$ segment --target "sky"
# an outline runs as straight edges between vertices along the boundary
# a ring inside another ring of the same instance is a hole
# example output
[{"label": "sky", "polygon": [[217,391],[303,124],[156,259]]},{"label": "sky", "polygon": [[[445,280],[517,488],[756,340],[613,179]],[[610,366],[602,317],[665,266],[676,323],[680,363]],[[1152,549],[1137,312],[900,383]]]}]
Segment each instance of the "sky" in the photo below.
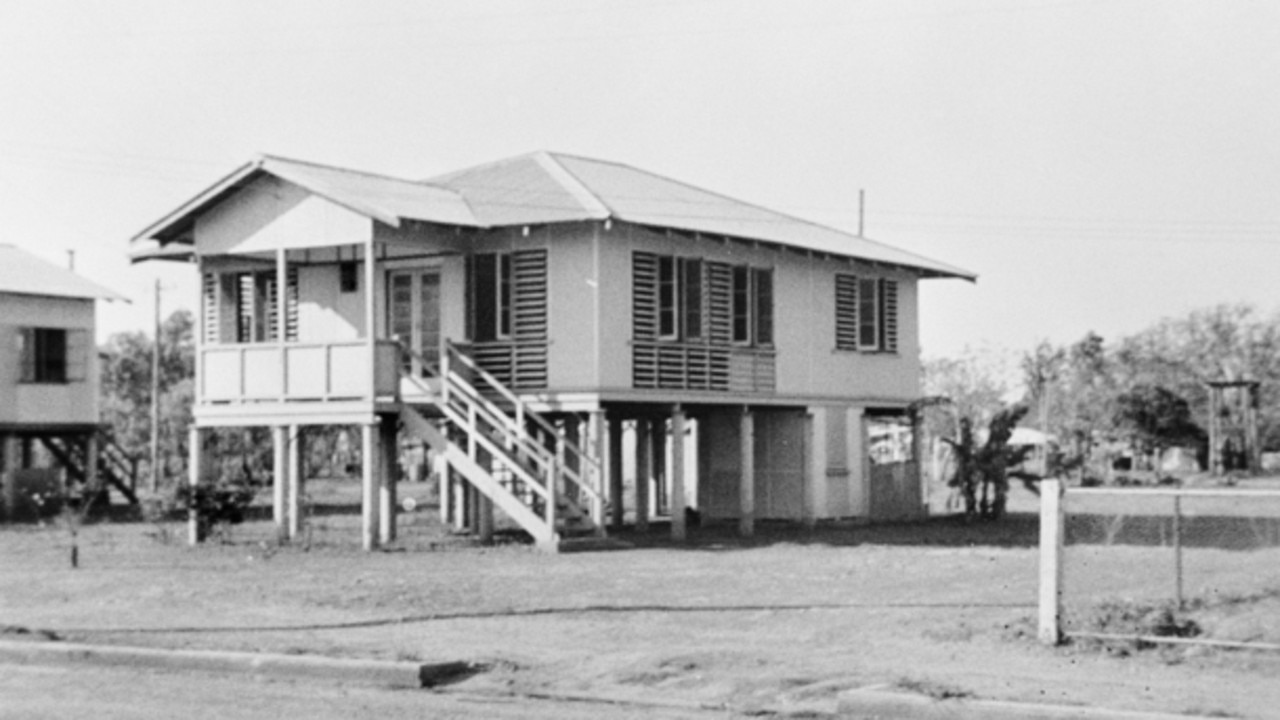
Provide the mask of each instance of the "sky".
[{"label": "sky", "polygon": [[430,2],[288,0],[203,3],[8,1],[0,3],[0,238],[63,265],[74,250],[76,271],[131,298],[99,310],[100,335],[151,326],[158,280],[163,315],[197,302],[194,267],[169,263],[128,264],[129,238],[260,152],[415,178],[541,149],[619,161],[856,233],[859,191],[865,191],[865,232],[869,237],[972,270],[980,279],[923,281],[920,333],[925,357],[956,356],[975,346],[1021,352],[1041,340],[1067,344],[1093,331],[1111,340],[1190,310],[1223,303],[1249,303],[1270,314],[1280,306],[1280,4],[1266,0],[895,0],[891,1],[585,0]]}]

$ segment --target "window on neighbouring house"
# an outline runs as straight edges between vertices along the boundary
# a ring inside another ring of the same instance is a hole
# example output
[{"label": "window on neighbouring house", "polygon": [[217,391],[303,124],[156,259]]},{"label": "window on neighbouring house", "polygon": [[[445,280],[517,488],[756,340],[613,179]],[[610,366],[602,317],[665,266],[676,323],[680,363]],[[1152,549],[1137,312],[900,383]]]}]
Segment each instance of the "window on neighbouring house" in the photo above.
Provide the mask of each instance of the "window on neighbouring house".
[{"label": "window on neighbouring house", "polygon": [[472,340],[479,342],[510,338],[512,331],[513,282],[511,256],[505,253],[488,253],[469,256],[467,265],[469,313],[469,334]]},{"label": "window on neighbouring house", "polygon": [[20,357],[20,378],[22,382],[52,384],[82,381],[87,379],[88,361],[88,331],[53,328],[26,327],[19,329]]}]

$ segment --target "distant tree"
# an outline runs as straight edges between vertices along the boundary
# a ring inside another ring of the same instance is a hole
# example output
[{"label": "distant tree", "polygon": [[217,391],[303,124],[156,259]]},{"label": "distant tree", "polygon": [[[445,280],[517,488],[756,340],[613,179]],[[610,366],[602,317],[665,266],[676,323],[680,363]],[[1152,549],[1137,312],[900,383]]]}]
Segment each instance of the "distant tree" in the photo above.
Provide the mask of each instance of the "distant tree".
[{"label": "distant tree", "polygon": [[992,353],[967,348],[959,358],[927,358],[922,365],[925,396],[946,398],[949,402],[926,414],[926,429],[936,436],[951,436],[958,432],[958,418],[968,418],[980,424],[988,422],[1003,406],[1004,398],[1010,391],[1003,362]]},{"label": "distant tree", "polygon": [[967,432],[961,423],[968,422],[970,435],[973,426],[985,424],[1000,410],[1009,391],[1007,364],[994,352],[966,348],[960,357],[926,359],[922,366],[922,382],[927,400],[921,403],[924,447],[931,462],[925,466],[934,482],[951,484],[962,494],[969,485],[953,485],[954,478],[968,460],[957,453],[963,448],[969,448],[970,444],[955,442]]},{"label": "distant tree", "polygon": [[1191,414],[1198,423],[1206,423],[1208,416],[1208,381],[1252,379],[1261,382],[1259,424],[1263,448],[1280,451],[1280,315],[1262,316],[1254,307],[1247,305],[1219,305],[1194,311],[1185,317],[1164,320],[1141,332],[1123,339],[1114,352],[1116,370],[1121,388],[1131,389],[1141,385],[1160,386],[1186,400]]},{"label": "distant tree", "polygon": [[1177,446],[1194,446],[1198,448],[1204,443],[1207,434],[1193,419],[1189,403],[1170,390],[1158,385],[1141,384],[1118,396],[1116,404],[1116,423],[1119,428],[1127,432],[1137,445],[1154,453],[1157,458],[1167,448]]},{"label": "distant tree", "polygon": [[[139,470],[145,478],[150,471],[152,365],[153,340],[141,331],[114,333],[99,351],[104,357],[101,379],[102,417],[111,429],[114,440],[127,452],[140,461]],[[161,397],[159,434],[162,478],[179,475],[184,471],[187,454],[187,431],[192,420],[194,369],[194,318],[188,310],[173,312],[162,324],[159,387]]]},{"label": "distant tree", "polygon": [[1051,434],[1050,421],[1052,406],[1056,396],[1061,390],[1059,386],[1066,367],[1068,352],[1065,348],[1052,346],[1048,341],[1041,340],[1032,351],[1023,354],[1020,364],[1028,394],[1027,401],[1038,408],[1038,424],[1041,431]]}]

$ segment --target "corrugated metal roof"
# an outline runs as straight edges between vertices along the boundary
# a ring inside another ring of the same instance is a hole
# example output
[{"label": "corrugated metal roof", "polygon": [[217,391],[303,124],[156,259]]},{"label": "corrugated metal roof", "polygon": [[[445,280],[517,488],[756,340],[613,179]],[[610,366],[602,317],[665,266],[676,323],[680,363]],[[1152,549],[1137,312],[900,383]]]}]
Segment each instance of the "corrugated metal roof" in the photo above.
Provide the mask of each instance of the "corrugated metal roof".
[{"label": "corrugated metal roof", "polygon": [[0,293],[7,293],[51,297],[115,300],[126,300],[122,296],[74,273],[35,256],[11,244],[0,244]]},{"label": "corrugated metal roof", "polygon": [[588,188],[620,219],[634,223],[772,242],[838,255],[919,268],[971,279],[975,276],[968,271],[871,240],[721,195],[622,164],[557,154],[554,158]]},{"label": "corrugated metal roof", "polygon": [[937,275],[975,279],[972,272],[871,240],[728,197],[623,164],[557,153],[538,152],[432,178],[430,182],[459,190],[469,200],[478,220],[487,225],[531,224],[543,222],[560,222],[610,217],[637,224],[775,243],[836,255],[915,268]]},{"label": "corrugated metal roof", "polygon": [[[481,228],[615,218],[637,224],[780,244],[818,252],[919,269],[927,274],[974,279],[972,272],[866,238],[740,201],[624,164],[556,153],[536,152],[444,174],[425,181],[411,181],[265,155],[237,171],[137,235],[134,260],[177,256],[163,246],[188,234],[193,218],[262,173],[269,173],[369,217],[394,226],[404,219]],[[147,240],[160,241],[163,252],[147,246]]]},{"label": "corrugated metal roof", "polygon": [[608,218],[608,212],[596,202],[592,193],[581,187],[548,153],[535,153],[498,161],[438,176],[427,181],[459,191],[463,194],[479,221],[488,226],[523,225]]},{"label": "corrugated metal roof", "polygon": [[264,155],[259,165],[261,170],[303,187],[318,195],[391,225],[398,225],[400,219],[407,219],[456,225],[478,226],[477,221],[467,201],[459,191],[429,184]]}]

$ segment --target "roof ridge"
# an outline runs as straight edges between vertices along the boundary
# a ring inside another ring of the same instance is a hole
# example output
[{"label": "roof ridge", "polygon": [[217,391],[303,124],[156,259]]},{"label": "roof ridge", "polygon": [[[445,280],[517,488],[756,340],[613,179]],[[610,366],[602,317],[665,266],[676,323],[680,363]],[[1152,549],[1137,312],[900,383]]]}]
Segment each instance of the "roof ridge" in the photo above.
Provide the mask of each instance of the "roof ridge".
[{"label": "roof ridge", "polygon": [[538,151],[532,155],[546,171],[589,212],[601,214],[606,218],[616,214],[611,206],[598,194],[560,161],[556,153],[545,151]]},{"label": "roof ridge", "polygon": [[456,190],[426,181],[394,176],[384,173],[376,172],[293,158],[267,153],[258,153],[257,164],[260,169],[266,161],[277,161],[326,170],[330,170],[360,175],[368,177],[404,183],[412,185],[420,185],[456,193]]},{"label": "roof ridge", "polygon": [[544,153],[547,151],[539,150],[535,150],[486,162],[457,169],[437,175],[422,181],[425,183],[430,183],[441,178],[450,178],[459,176],[463,174],[509,164],[519,160],[531,157],[535,157],[539,152]]}]

